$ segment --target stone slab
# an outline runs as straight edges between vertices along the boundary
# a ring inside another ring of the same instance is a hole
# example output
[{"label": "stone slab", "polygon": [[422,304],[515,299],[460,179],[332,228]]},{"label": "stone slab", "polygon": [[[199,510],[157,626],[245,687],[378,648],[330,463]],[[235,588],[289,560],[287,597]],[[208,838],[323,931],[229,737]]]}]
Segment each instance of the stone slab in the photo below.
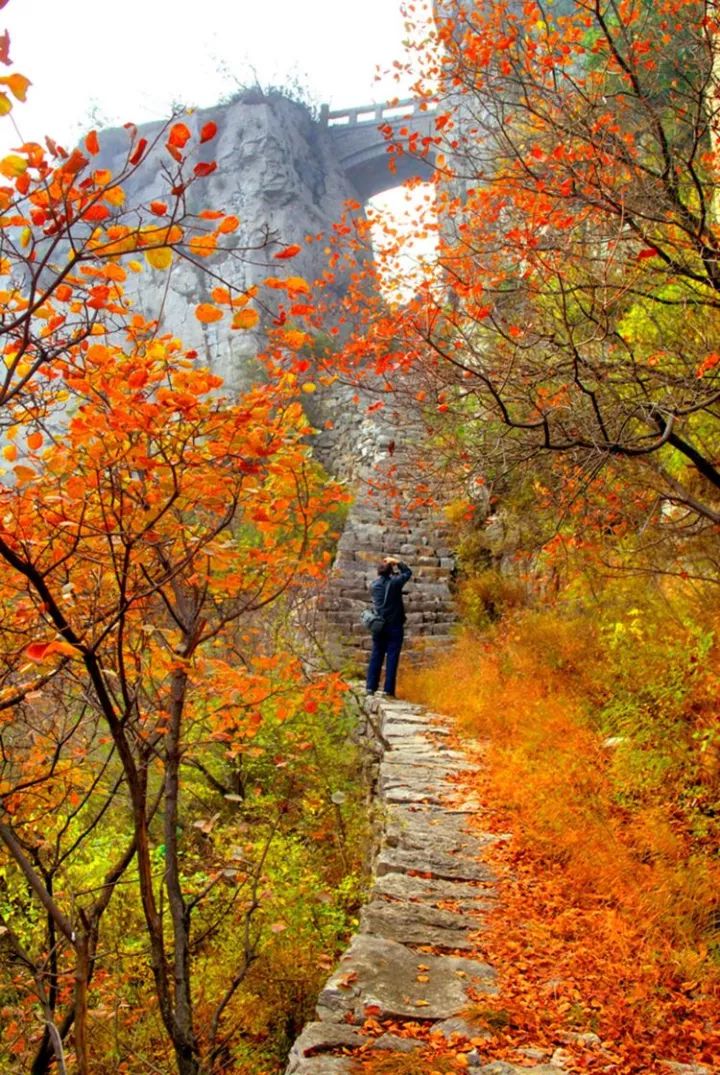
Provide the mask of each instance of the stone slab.
[{"label": "stone slab", "polygon": [[471,950],[476,946],[468,933],[481,927],[481,923],[476,916],[437,909],[427,904],[393,902],[374,900],[363,908],[360,920],[362,931],[408,944],[454,949]]},{"label": "stone slab", "polygon": [[442,794],[434,789],[434,785],[421,785],[417,787],[409,787],[403,786],[390,788],[384,791],[382,795],[383,800],[390,803],[431,803],[439,806],[443,802]]},{"label": "stone slab", "polygon": [[289,1061],[303,1058],[340,1048],[356,1048],[367,1042],[367,1038],[362,1036],[358,1028],[342,1023],[331,1023],[318,1021],[306,1024],[300,1036],[296,1039],[289,1056]]},{"label": "stone slab", "polygon": [[414,849],[407,851],[400,848],[385,847],[381,850],[376,863],[376,876],[380,877],[387,873],[405,873],[412,872],[440,879],[468,881],[479,881],[488,882],[494,880],[492,872],[486,865],[475,860],[454,857],[430,850],[425,851]]},{"label": "stone slab", "polygon": [[[320,995],[317,1010],[322,1021],[341,1022],[349,1012],[356,1020],[362,1020],[368,1007],[379,1018],[412,1018],[416,1020],[435,1021],[449,1018],[460,1013],[468,1002],[467,988],[493,993],[495,974],[487,964],[461,957],[419,954],[397,942],[364,934],[357,934],[341,960],[338,971],[331,977]],[[428,980],[418,982],[418,976]]]},{"label": "stone slab", "polygon": [[372,891],[373,896],[379,896],[406,901],[422,901],[433,905],[441,901],[454,900],[464,910],[486,910],[493,905],[495,894],[484,885],[475,885],[455,880],[443,880],[416,876],[400,873],[388,873],[375,879]]},{"label": "stone slab", "polygon": [[349,1057],[336,1057],[324,1055],[298,1059],[293,1062],[293,1066],[287,1066],[286,1075],[351,1075],[353,1068],[353,1059]]}]

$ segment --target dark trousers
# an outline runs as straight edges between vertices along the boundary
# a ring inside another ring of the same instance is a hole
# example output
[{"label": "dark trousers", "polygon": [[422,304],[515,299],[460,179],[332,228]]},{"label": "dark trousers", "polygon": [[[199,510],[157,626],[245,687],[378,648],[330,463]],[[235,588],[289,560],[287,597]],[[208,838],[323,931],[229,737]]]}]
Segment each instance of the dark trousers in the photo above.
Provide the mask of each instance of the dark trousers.
[{"label": "dark trousers", "polygon": [[376,692],[379,686],[383,661],[386,660],[384,689],[385,693],[394,695],[396,690],[396,683],[398,664],[404,636],[404,629],[403,624],[386,626],[379,634],[373,636],[373,646],[368,666],[366,684],[367,691]]}]

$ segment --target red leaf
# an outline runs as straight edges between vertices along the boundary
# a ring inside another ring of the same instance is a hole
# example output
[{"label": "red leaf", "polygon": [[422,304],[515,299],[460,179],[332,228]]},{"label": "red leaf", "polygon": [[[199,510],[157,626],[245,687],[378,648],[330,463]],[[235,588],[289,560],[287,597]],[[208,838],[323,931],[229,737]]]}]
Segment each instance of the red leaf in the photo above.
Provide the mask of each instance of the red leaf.
[{"label": "red leaf", "polygon": [[300,253],[302,248],[298,244],[293,244],[274,254],[274,258],[281,260],[294,258],[298,254]]},{"label": "red leaf", "polygon": [[658,255],[658,250],[655,248],[650,247],[640,250],[637,254],[637,259],[642,260],[654,257]]},{"label": "red leaf", "polygon": [[100,203],[96,203],[88,208],[83,214],[83,219],[94,222],[99,222],[108,218],[110,214],[108,208]]},{"label": "red leaf", "polygon": [[0,63],[6,65],[10,65],[12,62],[9,55],[10,39],[7,29],[0,37]]},{"label": "red leaf", "polygon": [[147,139],[141,138],[130,155],[129,160],[130,165],[135,166],[141,160],[147,146]]},{"label": "red leaf", "polygon": [[62,171],[72,175],[77,175],[88,163],[88,159],[76,148],[62,167]]},{"label": "red leaf", "polygon": [[213,162],[198,162],[194,168],[194,174],[199,177],[205,177],[213,173],[217,169],[217,164],[214,160]]},{"label": "red leaf", "polygon": [[93,130],[87,134],[85,141],[85,145],[88,152],[92,155],[96,155],[99,151],[99,144],[97,132]]},{"label": "red leaf", "polygon": [[167,206],[165,202],[159,201],[152,201],[149,207],[152,212],[157,215],[161,216],[167,214]]},{"label": "red leaf", "polygon": [[50,643],[32,643],[27,646],[25,652],[28,657],[32,660],[40,661],[43,660],[50,646]]},{"label": "red leaf", "polygon": [[203,126],[200,132],[200,142],[201,144],[213,139],[217,132],[217,126],[214,122],[210,121]]},{"label": "red leaf", "polygon": [[171,128],[167,144],[169,146],[173,146],[182,149],[191,137],[191,133],[188,127],[183,123],[177,123]]}]

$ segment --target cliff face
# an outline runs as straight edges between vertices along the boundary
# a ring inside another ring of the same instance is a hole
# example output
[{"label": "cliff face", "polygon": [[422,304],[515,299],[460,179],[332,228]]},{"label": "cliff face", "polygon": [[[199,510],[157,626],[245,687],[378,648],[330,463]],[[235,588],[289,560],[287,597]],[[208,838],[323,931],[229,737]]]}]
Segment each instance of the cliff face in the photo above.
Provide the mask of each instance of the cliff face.
[{"label": "cliff face", "polygon": [[[235,215],[241,220],[240,230],[228,238],[233,248],[206,263],[219,276],[243,289],[271,274],[282,276],[284,271],[313,280],[325,269],[324,244],[304,245],[305,235],[328,232],[343,214],[346,200],[359,201],[357,193],[339,165],[328,134],[304,106],[280,97],[247,90],[238,100],[181,117],[194,133],[211,119],[217,124],[218,134],[207,146],[205,159],[217,161],[217,172],[192,186],[187,198],[191,212],[210,206]],[[146,266],[138,285],[136,301],[148,316],[157,317],[190,348],[196,349],[231,388],[239,388],[251,377],[254,356],[261,345],[262,333],[231,332],[223,322],[203,326],[194,316],[194,306],[208,298],[213,282],[203,271],[184,261],[176,261],[169,275]],[[161,197],[169,185],[160,168],[160,152],[151,152],[126,188],[128,205]],[[101,132],[99,166],[118,171],[127,156],[128,132],[121,128]],[[298,242],[304,249],[286,270],[272,258],[272,250],[262,249],[268,236],[285,245]],[[162,123],[144,125],[139,133],[151,143],[163,127]],[[247,247],[254,248],[248,255],[241,252]]]}]

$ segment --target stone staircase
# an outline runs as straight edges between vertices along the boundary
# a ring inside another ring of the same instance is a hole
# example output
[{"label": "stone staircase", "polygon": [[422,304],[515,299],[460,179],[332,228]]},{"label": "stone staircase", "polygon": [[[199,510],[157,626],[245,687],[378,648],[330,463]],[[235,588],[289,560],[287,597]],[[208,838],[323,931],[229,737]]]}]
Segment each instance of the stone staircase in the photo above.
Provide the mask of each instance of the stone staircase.
[{"label": "stone staircase", "polygon": [[372,463],[366,462],[354,477],[356,496],[340,539],[327,593],[322,598],[323,611],[334,646],[347,658],[363,661],[371,647],[371,637],[360,621],[360,613],[369,603],[369,586],[377,574],[377,561],[388,555],[397,556],[410,566],[414,574],[403,593],[407,615],[404,657],[419,659],[431,649],[448,645],[456,621],[451,588],[456,563],[450,546],[449,525],[443,517],[441,506],[431,502],[425,490],[418,488],[418,473],[412,462],[413,446],[397,447],[397,442],[387,435],[380,437]]}]

